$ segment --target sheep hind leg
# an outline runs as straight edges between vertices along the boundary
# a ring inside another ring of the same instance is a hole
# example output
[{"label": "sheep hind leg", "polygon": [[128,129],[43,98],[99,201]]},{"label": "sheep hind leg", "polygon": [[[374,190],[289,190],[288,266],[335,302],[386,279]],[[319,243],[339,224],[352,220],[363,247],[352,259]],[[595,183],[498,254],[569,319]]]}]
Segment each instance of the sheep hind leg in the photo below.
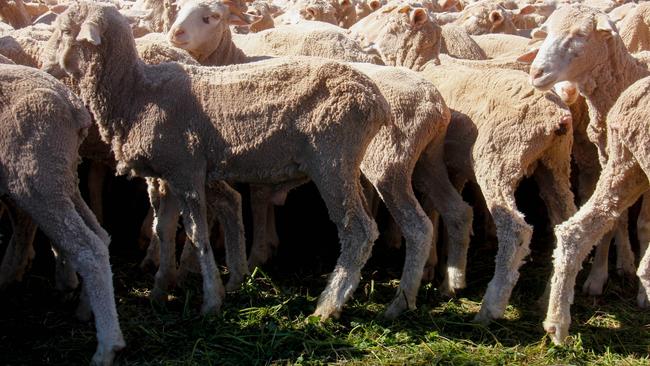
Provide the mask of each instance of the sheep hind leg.
[{"label": "sheep hind leg", "polygon": [[568,220],[555,228],[555,233],[557,245],[553,255],[554,259],[554,271],[551,283],[551,290],[544,328],[550,335],[554,343],[559,344],[563,343],[568,334],[570,322],[570,305],[573,301],[575,281],[579,270],[594,244],[608,231],[612,228],[622,211],[628,208],[648,187],[647,179],[634,159],[628,151],[613,146],[608,164],[603,171],[593,194],[577,213]]},{"label": "sheep hind leg", "polygon": [[416,298],[422,277],[424,266],[428,257],[433,234],[433,225],[416,199],[411,187],[410,174],[398,173],[377,177],[367,176],[373,183],[406,240],[406,251],[404,265],[399,287],[395,296],[385,312],[385,316],[390,319],[395,318],[406,309],[412,310],[416,308]]},{"label": "sheep hind leg", "polygon": [[[360,281],[361,270],[370,256],[373,244],[378,236],[378,231],[375,223],[369,216],[361,196],[361,187],[359,181],[359,174],[350,168],[333,171],[316,172],[310,175],[317,187],[328,209],[330,218],[337,226],[341,250],[337,263],[329,278],[327,286],[320,296],[314,315],[320,316],[322,321],[330,317],[338,318],[346,301],[353,293]],[[327,161],[320,164],[315,162],[314,166],[337,166]]]},{"label": "sheep hind leg", "polygon": [[248,269],[252,271],[256,267],[261,265],[267,262],[270,256],[270,247],[267,240],[267,233],[269,225],[268,221],[269,219],[268,214],[270,209],[272,209],[271,196],[271,188],[267,186],[255,185],[250,184],[250,190],[252,219],[254,224],[253,231],[253,242],[250,255],[248,259]]},{"label": "sheep hind leg", "polygon": [[180,212],[178,199],[169,189],[166,183],[159,179],[157,183],[159,189],[156,204],[152,203],[152,207],[154,207],[154,218],[152,242],[156,241],[159,245],[160,261],[155,277],[154,289],[151,292],[151,297],[155,302],[162,303],[166,301],[168,292],[176,286],[177,276],[176,256],[175,252],[176,244],[176,229]]},{"label": "sheep hind leg", "polygon": [[[422,193],[423,207],[428,214],[436,210],[440,215],[446,231],[448,247],[447,262],[444,279],[441,286],[441,291],[450,296],[454,296],[457,290],[464,288],[466,284],[465,276],[466,272],[467,257],[472,229],[473,214],[472,209],[462,198],[459,192],[450,180],[443,156],[444,146],[444,134],[429,144],[421,156],[416,165],[413,176],[416,189]],[[431,243],[431,250],[436,250],[435,243]]]},{"label": "sheep hind leg", "polygon": [[111,268],[109,262],[108,248],[105,244],[84,221],[70,199],[62,197],[48,197],[43,201],[42,197],[38,201],[26,199],[16,202],[28,212],[41,229],[55,244],[64,256],[70,260],[74,268],[79,272],[83,279],[83,290],[88,294],[89,302],[95,317],[98,345],[92,360],[92,364],[103,365],[111,364],[116,352],[124,348],[125,344],[119,325],[114,297]]},{"label": "sheep hind leg", "polygon": [[629,214],[628,209],[621,214],[621,217],[615,227],[615,235],[614,240],[616,252],[616,274],[621,277],[634,278],[636,269],[635,266],[635,257],[631,245],[628,228]]},{"label": "sheep hind leg", "polygon": [[637,271],[640,282],[638,291],[637,300],[639,307],[646,308],[650,308],[650,253],[647,249],[650,242],[650,196],[647,191],[644,195],[640,213],[637,220],[637,228],[640,250],[639,250],[641,259]]},{"label": "sheep hind leg", "polygon": [[[222,181],[216,181],[209,184],[209,203],[214,207],[213,211],[216,218],[222,225],[224,231],[225,243],[226,263],[230,272],[230,276],[225,290],[233,291],[240,287],[244,280],[249,274],[246,257],[246,247],[242,214],[242,203],[240,194],[226,183]],[[209,229],[211,230],[215,219],[210,217],[210,221]]]},{"label": "sheep hind leg", "polygon": [[523,215],[517,210],[514,195],[515,184],[503,182],[501,188],[507,185],[510,190],[498,191],[493,191],[498,185],[480,184],[491,214],[497,227],[498,247],[495,263],[495,272],[490,282],[483,298],[481,308],[474,320],[483,323],[487,323],[494,319],[502,318],[513,289],[519,277],[519,269],[523,263],[524,259],[530,252],[529,246],[532,235],[532,227],[525,222]]},{"label": "sheep hind leg", "polygon": [[608,262],[609,250],[614,232],[611,231],[606,234],[603,237],[596,248],[590,272],[582,287],[583,293],[593,296],[598,296],[602,295],[604,286],[608,278]]},{"label": "sheep hind leg", "polygon": [[207,216],[205,185],[206,180],[204,174],[194,174],[193,180],[189,181],[180,180],[169,183],[180,204],[183,213],[182,217],[187,235],[196,248],[203,280],[203,301],[201,313],[205,315],[219,312],[225,293],[224,289],[209,240],[209,234]]},{"label": "sheep hind leg", "polygon": [[[156,219],[156,215],[159,208],[161,198],[160,181],[155,178],[146,178],[147,190],[150,202],[150,207],[147,216],[151,216],[151,236],[147,248],[147,252],[144,259],[140,262],[140,268],[144,271],[153,270],[158,268],[160,264],[160,245],[159,238],[155,235]],[[145,230],[141,229],[141,233]]]},{"label": "sheep hind leg", "polygon": [[12,223],[13,233],[0,266],[0,288],[4,288],[11,283],[22,281],[23,277],[35,255],[33,243],[37,228],[29,215],[15,206],[13,203],[7,201],[6,206]]}]

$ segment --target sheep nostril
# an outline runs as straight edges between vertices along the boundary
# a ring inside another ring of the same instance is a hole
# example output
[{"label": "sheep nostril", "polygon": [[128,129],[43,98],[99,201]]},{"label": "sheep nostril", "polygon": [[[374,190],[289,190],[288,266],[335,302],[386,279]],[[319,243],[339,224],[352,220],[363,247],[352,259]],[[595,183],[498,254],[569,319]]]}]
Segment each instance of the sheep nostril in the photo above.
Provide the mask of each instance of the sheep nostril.
[{"label": "sheep nostril", "polygon": [[173,33],[174,35],[174,37],[179,37],[185,34],[185,31],[183,29],[179,29],[177,30]]},{"label": "sheep nostril", "polygon": [[534,78],[533,79],[541,77],[543,74],[543,68],[533,68],[531,67],[530,71],[530,75]]}]

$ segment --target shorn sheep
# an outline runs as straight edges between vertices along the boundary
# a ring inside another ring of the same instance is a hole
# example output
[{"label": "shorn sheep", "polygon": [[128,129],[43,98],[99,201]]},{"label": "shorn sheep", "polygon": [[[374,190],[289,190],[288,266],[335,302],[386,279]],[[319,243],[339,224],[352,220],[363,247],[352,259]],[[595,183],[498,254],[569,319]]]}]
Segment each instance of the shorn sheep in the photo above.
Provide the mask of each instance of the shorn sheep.
[{"label": "shorn sheep", "polygon": [[8,199],[8,205],[14,210],[19,210],[30,216],[55,245],[72,263],[83,279],[84,292],[88,295],[97,330],[98,345],[93,360],[94,364],[105,365],[111,363],[115,352],[123,348],[125,344],[119,326],[113,292],[112,276],[108,252],[109,237],[84,202],[79,191],[76,171],[79,160],[78,149],[91,123],[90,116],[81,101],[62,84],[52,77],[35,69],[13,65],[0,65],[0,122],[4,127],[0,139],[2,161],[0,189]]},{"label": "shorn sheep", "polygon": [[[412,71],[356,63],[351,65],[371,78],[388,101],[392,112],[391,122],[380,130],[371,143],[361,165],[362,172],[375,188],[404,233],[407,247],[404,270],[397,296],[386,312],[389,317],[394,317],[406,308],[415,308],[415,300],[424,265],[433,235],[430,220],[415,198],[411,188],[411,177],[415,168],[414,182],[426,198],[428,211],[433,211],[435,207],[442,212],[454,249],[450,260],[453,264],[444,284],[446,289],[452,292],[464,286],[465,261],[471,223],[471,211],[451,184],[447,176],[442,154],[444,137],[448,121],[448,109],[434,86]],[[170,32],[170,40],[194,54],[201,54],[201,47],[211,49],[226,42],[229,37],[218,38],[228,31],[229,7],[220,1],[186,0],[179,11],[179,15]],[[264,262],[268,257],[265,234],[261,239],[257,229],[250,260],[253,266]],[[422,19],[418,11],[404,4],[404,11],[397,13],[413,22],[409,25],[415,32],[429,20],[425,13]],[[253,204],[254,219],[265,216],[271,201],[269,197],[261,206]],[[266,217],[255,221],[255,228],[266,228]],[[222,54],[223,59],[211,60],[222,65],[228,54]],[[215,19],[207,24],[199,20],[204,18]],[[425,158],[417,162],[423,152]],[[417,15],[409,18],[412,12]]]},{"label": "shorn sheep", "polygon": [[207,181],[224,180],[271,184],[309,177],[315,182],[337,227],[342,247],[338,262],[314,312],[323,319],[338,315],[360,281],[360,271],[368,257],[377,234],[376,225],[366,212],[361,195],[359,166],[368,145],[381,126],[387,123],[390,108],[369,79],[343,64],[315,59],[293,59],[275,60],[234,67],[210,68],[168,63],[152,66],[146,65],[138,58],[128,24],[115,8],[87,2],[79,2],[71,6],[57,21],[51,43],[55,57],[52,61],[80,82],[81,96],[97,120],[103,140],[110,142],[117,164],[117,173],[164,179],[169,186],[182,211],[187,234],[197,248],[203,279],[203,313],[218,311],[222,302],[223,288],[209,242],[206,218],[205,185]]},{"label": "shorn sheep", "polygon": [[[445,143],[445,159],[450,170],[450,178],[459,189],[469,180],[477,181],[497,229],[498,243],[495,273],[489,284],[476,320],[485,322],[502,317],[511,294],[519,276],[519,271],[524,259],[530,252],[529,245],[533,229],[524,219],[515,202],[515,192],[522,178],[532,175],[538,183],[541,196],[547,206],[551,223],[556,224],[564,221],[575,212],[569,179],[572,136],[572,121],[569,109],[554,93],[542,93],[529,86],[527,75],[521,71],[492,68],[480,69],[454,64],[447,65],[443,62],[441,66],[428,65],[422,72],[440,91],[447,104],[452,110],[452,116]],[[488,94],[484,90],[494,90]]]},{"label": "shorn sheep", "polygon": [[[570,81],[576,84],[581,94],[585,96],[589,107],[590,123],[588,130],[589,138],[596,143],[603,172],[594,193],[585,206],[597,210],[608,205],[630,206],[625,200],[610,196],[604,198],[601,183],[607,181],[607,175],[612,173],[611,169],[618,169],[619,175],[607,183],[613,187],[626,179],[623,174],[630,165],[629,154],[623,154],[618,146],[609,146],[615,137],[609,135],[615,128],[608,128],[608,112],[617,115],[626,112],[621,109],[617,112],[609,111],[618,98],[620,107],[630,105],[621,93],[637,80],[648,75],[648,71],[629,54],[607,15],[589,7],[575,5],[561,8],[551,15],[545,24],[532,35],[545,38],[539,48],[528,54],[526,58],[535,56],[530,69],[531,82],[536,88],[545,89],[560,81]],[[570,319],[570,304],[573,299],[573,289],[577,273],[589,251],[606,230],[612,227],[610,222],[620,215],[613,210],[599,211],[609,217],[605,223],[596,218],[584,216],[586,209],[555,229],[557,244],[554,254],[554,272],[551,284],[550,300],[544,327],[556,343],[562,343],[568,334]],[[628,183],[631,189],[642,185],[637,177]],[[640,293],[640,298],[645,298],[645,292]],[[612,152],[617,160],[612,162]],[[640,301],[643,306],[647,300]]]}]

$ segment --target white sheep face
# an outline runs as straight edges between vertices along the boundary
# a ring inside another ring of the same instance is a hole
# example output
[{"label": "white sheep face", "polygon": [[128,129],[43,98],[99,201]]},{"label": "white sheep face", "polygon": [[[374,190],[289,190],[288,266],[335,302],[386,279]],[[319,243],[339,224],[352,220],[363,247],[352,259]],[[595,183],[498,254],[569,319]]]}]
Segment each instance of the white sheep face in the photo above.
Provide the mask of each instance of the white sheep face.
[{"label": "white sheep face", "polygon": [[185,49],[191,52],[204,49],[204,45],[213,43],[212,39],[216,36],[220,37],[222,32],[227,28],[230,15],[228,7],[220,2],[208,2],[197,0],[178,1],[179,10],[176,20],[172,25],[169,31],[168,35],[170,43],[177,47]]},{"label": "white sheep face", "polygon": [[530,73],[532,86],[544,90],[549,89],[556,83],[562,81],[570,81],[581,85],[584,80],[596,64],[607,58],[607,39],[616,34],[614,29],[606,15],[594,9],[582,6],[568,6],[560,9],[551,15],[544,25],[533,32],[533,38],[540,38],[544,39],[538,50],[531,51],[536,54],[531,66]]}]

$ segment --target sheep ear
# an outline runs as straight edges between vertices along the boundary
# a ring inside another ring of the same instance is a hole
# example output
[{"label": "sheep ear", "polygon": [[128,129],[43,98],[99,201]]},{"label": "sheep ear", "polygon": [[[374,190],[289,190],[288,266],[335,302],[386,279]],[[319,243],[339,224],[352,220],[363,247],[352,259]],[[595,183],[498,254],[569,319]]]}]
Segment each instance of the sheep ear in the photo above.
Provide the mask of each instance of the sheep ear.
[{"label": "sheep ear", "polygon": [[503,22],[503,15],[498,10],[494,10],[489,14],[489,18],[492,23],[496,25],[497,25]]},{"label": "sheep ear", "polygon": [[349,6],[352,5],[351,0],[339,0],[339,5],[343,7]]},{"label": "sheep ear", "polygon": [[374,11],[375,11],[380,8],[381,8],[382,4],[379,0],[371,0],[369,3],[369,7]]},{"label": "sheep ear", "polygon": [[608,33],[611,37],[612,36],[616,34],[616,30],[615,28],[610,21],[609,17],[607,15],[603,14],[597,14],[596,17],[596,30],[602,32]]},{"label": "sheep ear", "polygon": [[538,48],[535,49],[530,51],[518,57],[516,61],[520,62],[529,64],[533,62],[539,50]]},{"label": "sheep ear", "polygon": [[438,3],[442,10],[445,11],[456,5],[458,2],[458,0],[440,0],[442,1],[438,1]]},{"label": "sheep ear", "polygon": [[411,10],[411,6],[409,5],[403,5],[403,6],[399,8],[398,13],[403,13],[408,14]]},{"label": "sheep ear", "polygon": [[429,20],[428,15],[425,9],[421,8],[415,8],[413,12],[410,15],[410,21],[412,26],[415,27],[419,27],[426,23]]},{"label": "sheep ear", "polygon": [[82,24],[79,32],[76,38],[77,41],[86,41],[90,43],[95,46],[101,45],[101,39],[99,26],[95,23],[87,21]]}]

